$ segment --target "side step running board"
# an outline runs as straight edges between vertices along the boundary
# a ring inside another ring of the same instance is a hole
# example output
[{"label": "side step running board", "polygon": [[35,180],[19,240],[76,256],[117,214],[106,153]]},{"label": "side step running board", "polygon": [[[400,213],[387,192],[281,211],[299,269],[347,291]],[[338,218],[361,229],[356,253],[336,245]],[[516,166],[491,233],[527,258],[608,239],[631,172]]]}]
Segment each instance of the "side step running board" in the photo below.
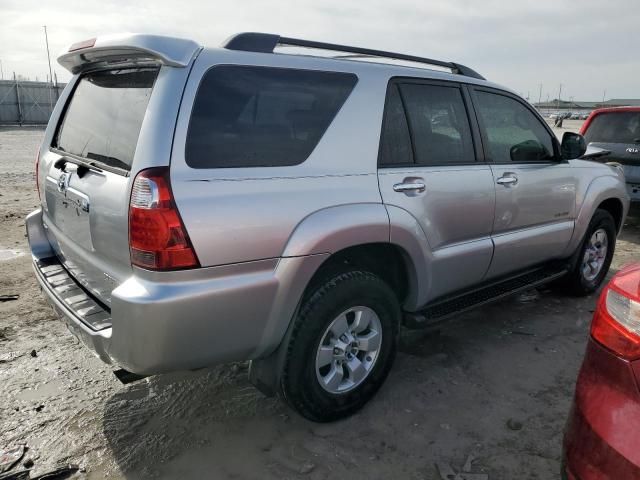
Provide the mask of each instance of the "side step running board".
[{"label": "side step running board", "polygon": [[525,290],[536,287],[562,277],[567,271],[566,265],[559,267],[548,267],[534,270],[505,280],[494,282],[482,287],[460,294],[456,294],[442,298],[427,306],[424,310],[414,313],[406,313],[404,319],[404,326],[413,329],[425,328],[452,316],[501,299]]}]

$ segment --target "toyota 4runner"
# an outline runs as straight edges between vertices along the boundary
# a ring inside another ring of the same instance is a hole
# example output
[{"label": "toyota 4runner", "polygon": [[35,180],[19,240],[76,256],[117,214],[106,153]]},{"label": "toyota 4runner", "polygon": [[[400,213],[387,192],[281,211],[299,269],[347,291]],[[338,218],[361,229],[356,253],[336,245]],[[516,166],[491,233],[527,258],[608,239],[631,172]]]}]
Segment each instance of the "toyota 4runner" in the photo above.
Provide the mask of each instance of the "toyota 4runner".
[{"label": "toyota 4runner", "polygon": [[264,392],[277,393],[309,420],[329,421],[351,414],[375,394],[392,367],[399,327],[424,327],[478,305],[550,281],[580,296],[594,291],[606,275],[629,204],[623,173],[616,167],[577,158],[586,152],[582,136],[566,133],[561,144],[537,112],[518,95],[488,81],[465,65],[413,56],[255,33],[232,36],[221,48],[205,48],[185,39],[133,34],[103,37],[72,45],[57,61],[74,74],[53,111],[35,166],[41,207],[29,215],[26,223],[35,272],[45,295],[72,332],[104,361],[139,376],[194,369],[231,361],[252,360],[249,379]]}]

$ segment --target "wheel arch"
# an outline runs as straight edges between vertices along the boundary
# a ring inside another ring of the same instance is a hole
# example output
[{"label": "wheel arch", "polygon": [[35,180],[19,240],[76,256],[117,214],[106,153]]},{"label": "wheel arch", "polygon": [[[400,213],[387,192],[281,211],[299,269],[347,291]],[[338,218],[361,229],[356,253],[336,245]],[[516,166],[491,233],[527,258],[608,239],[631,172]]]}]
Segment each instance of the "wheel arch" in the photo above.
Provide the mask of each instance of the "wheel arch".
[{"label": "wheel arch", "polygon": [[624,214],[624,206],[622,202],[619,198],[612,197],[604,200],[595,208],[597,209],[601,209],[609,212],[612,216],[615,222],[616,226],[616,230],[618,233],[621,231]]},{"label": "wheel arch", "polygon": [[574,231],[570,242],[565,251],[567,256],[572,255],[580,245],[591,220],[595,212],[598,208],[602,208],[610,212],[616,222],[617,232],[619,233],[621,229],[629,207],[629,200],[624,186],[619,177],[611,175],[597,177],[594,179],[579,200],[578,212],[576,216]]},{"label": "wheel arch", "polygon": [[[381,253],[382,259],[393,260],[404,268],[405,282],[401,287],[400,300],[405,310],[414,311],[425,303],[431,281],[428,267],[433,258],[426,236],[417,220],[407,211],[398,207],[379,204],[353,204],[333,207],[321,210],[305,218],[293,232],[284,250],[283,257],[295,257],[307,255],[328,254],[327,262],[335,262],[350,256],[360,265],[371,267],[371,262],[362,261],[370,253]],[[393,287],[399,284],[387,277]],[[381,269],[374,265],[373,269],[379,272]],[[311,278],[305,280],[306,285]]]},{"label": "wheel arch", "polygon": [[364,270],[377,275],[389,285],[396,295],[401,306],[405,303],[415,280],[411,273],[413,268],[408,252],[398,245],[387,242],[374,242],[372,243],[363,243],[350,246],[333,253],[320,265],[309,282],[305,291],[305,295],[313,291],[314,287],[330,276],[339,271],[350,269]]}]

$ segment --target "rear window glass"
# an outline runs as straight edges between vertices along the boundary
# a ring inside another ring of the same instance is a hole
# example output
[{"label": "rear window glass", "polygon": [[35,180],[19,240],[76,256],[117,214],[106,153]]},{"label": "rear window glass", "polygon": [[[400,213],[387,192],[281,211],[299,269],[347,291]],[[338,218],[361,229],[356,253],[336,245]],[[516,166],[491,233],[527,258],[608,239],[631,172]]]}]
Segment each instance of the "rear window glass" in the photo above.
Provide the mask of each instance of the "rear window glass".
[{"label": "rear window glass", "polygon": [[158,70],[154,68],[140,69],[112,70],[89,73],[81,77],[75,88],[53,146],[59,150],[120,169],[130,170],[134,155],[141,127]]},{"label": "rear window glass", "polygon": [[219,66],[211,69],[206,73],[199,87],[195,100],[187,136],[185,156],[187,164],[193,168],[288,166],[300,164],[310,155],[355,85],[357,77],[352,74],[264,67],[230,66]]},{"label": "rear window glass", "polygon": [[640,112],[612,112],[598,114],[593,119],[584,135],[587,142],[606,143],[640,143]]}]

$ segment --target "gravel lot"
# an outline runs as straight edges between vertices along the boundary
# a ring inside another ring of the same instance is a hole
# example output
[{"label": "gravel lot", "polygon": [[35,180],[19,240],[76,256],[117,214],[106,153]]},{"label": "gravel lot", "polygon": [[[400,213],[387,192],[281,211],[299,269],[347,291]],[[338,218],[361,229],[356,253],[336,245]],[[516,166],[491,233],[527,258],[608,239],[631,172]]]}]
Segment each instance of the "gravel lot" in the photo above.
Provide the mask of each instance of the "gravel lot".
[{"label": "gravel lot", "polygon": [[[437,461],[458,471],[472,455],[471,472],[487,474],[489,479],[559,479],[561,439],[596,297],[577,299],[564,297],[544,289],[465,314],[435,332],[405,333],[395,367],[380,393],[361,413],[335,424],[317,425],[304,420],[276,400],[264,397],[246,382],[246,364],[227,365],[195,372],[150,378],[128,386],[121,385],[106,366],[75,341],[42,298],[31,270],[24,230],[24,218],[38,203],[32,172],[35,152],[43,131],[38,129],[2,128],[0,134],[0,295],[19,294],[17,301],[0,302],[0,449],[23,443],[29,447],[25,457],[34,461],[34,475],[60,464],[76,463],[86,470],[76,475],[88,478],[263,478],[440,479]],[[640,210],[633,210],[618,244],[612,270],[640,257]],[[564,130],[579,128],[566,121]]]}]

